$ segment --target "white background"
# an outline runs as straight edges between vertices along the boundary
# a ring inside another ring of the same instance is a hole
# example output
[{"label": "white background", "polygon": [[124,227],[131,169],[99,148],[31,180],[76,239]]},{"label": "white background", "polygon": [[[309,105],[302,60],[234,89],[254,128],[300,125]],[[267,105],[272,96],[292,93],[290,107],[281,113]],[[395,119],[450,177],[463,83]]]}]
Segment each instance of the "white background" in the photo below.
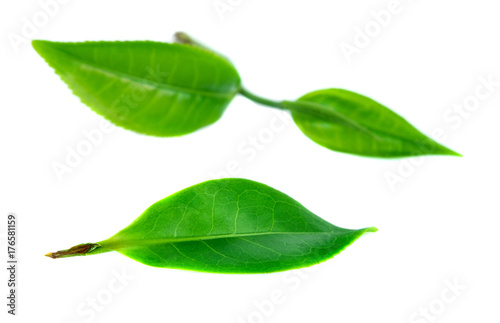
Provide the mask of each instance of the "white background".
[{"label": "white background", "polygon": [[[400,0],[398,12],[378,31],[372,11],[386,10],[391,1],[227,1],[233,10],[218,14],[213,1],[67,1],[31,35],[23,35],[23,27],[43,10],[37,1],[5,2],[0,10],[1,31],[0,162],[0,258],[6,267],[6,217],[9,211],[18,214],[19,261],[18,317],[6,315],[7,306],[0,306],[1,322],[22,322],[282,322],[499,322],[500,276],[498,221],[500,86],[496,85],[489,97],[478,101],[476,109],[461,116],[453,110],[455,104],[471,103],[482,78],[500,82],[499,5],[493,1],[418,1]],[[170,41],[173,33],[181,29],[233,59],[248,90],[273,99],[293,99],[318,88],[341,87],[362,93],[392,108],[429,136],[440,129],[447,136],[438,140],[465,157],[428,157],[417,159],[389,160],[356,157],[327,150],[309,140],[289,120],[268,134],[277,113],[237,96],[219,123],[181,138],[153,138],[117,128],[103,137],[102,143],[59,181],[51,165],[65,160],[67,146],[74,149],[85,137],[82,132],[98,129],[102,119],[81,103],[28,44],[31,38],[59,41],[110,40],[143,40]],[[115,253],[90,257],[53,260],[42,255],[80,243],[104,240],[127,225],[152,203],[185,187],[207,180],[236,162],[238,166],[229,175],[257,180],[283,191],[335,225],[350,228],[377,226],[380,232],[364,236],[335,258],[308,270],[262,275],[218,275],[148,267]],[[348,60],[341,50],[367,26],[373,28],[369,42]],[[261,135],[259,150],[253,159],[237,149],[250,147],[249,138]],[[2,269],[0,285],[1,304],[6,303],[7,273]],[[124,283],[115,280],[115,273],[124,271],[130,278]],[[282,294],[279,304],[269,305],[271,293]],[[96,297],[99,311],[92,310],[88,302]],[[448,287],[456,282],[461,286],[457,292]],[[26,43],[11,44],[16,35]],[[390,186],[387,175],[400,180]],[[428,309],[427,319],[418,311]]]}]

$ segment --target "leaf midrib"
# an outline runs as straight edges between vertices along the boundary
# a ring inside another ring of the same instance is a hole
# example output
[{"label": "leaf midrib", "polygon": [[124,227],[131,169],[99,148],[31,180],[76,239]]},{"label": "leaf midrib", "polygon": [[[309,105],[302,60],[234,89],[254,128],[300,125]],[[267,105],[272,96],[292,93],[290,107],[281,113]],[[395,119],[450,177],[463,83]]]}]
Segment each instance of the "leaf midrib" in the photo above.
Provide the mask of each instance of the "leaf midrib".
[{"label": "leaf midrib", "polygon": [[[429,138],[426,138],[421,132],[406,121],[408,125],[412,127],[415,132],[412,136],[417,136],[424,140],[420,141],[416,138],[410,138],[406,136],[398,136],[398,134],[391,133],[380,129],[374,128],[369,124],[365,123],[351,119],[349,119],[356,123],[363,127],[373,134],[379,138],[374,138],[375,141],[382,140],[388,140],[393,141],[395,140],[409,143],[413,145],[419,146],[419,144],[425,140],[435,146],[441,146]],[[320,119],[320,121],[329,123],[329,120]],[[360,129],[352,128],[356,131],[363,133],[363,131],[358,130]],[[345,126],[341,121],[338,121],[339,124]],[[311,118],[320,118],[314,116]],[[342,114],[344,117],[349,118]],[[336,112],[341,114],[340,112],[336,111]]]},{"label": "leaf midrib", "polygon": [[[273,232],[251,233],[230,234],[205,236],[174,238],[149,239],[113,241],[113,238],[108,239],[98,243],[101,247],[116,250],[128,249],[161,244],[171,244],[181,242],[192,242],[231,238],[250,237],[254,236],[277,235],[316,235],[333,234],[335,231],[325,231],[323,232]],[[360,230],[354,230],[351,232],[356,232]],[[365,230],[367,229],[360,229]]]}]

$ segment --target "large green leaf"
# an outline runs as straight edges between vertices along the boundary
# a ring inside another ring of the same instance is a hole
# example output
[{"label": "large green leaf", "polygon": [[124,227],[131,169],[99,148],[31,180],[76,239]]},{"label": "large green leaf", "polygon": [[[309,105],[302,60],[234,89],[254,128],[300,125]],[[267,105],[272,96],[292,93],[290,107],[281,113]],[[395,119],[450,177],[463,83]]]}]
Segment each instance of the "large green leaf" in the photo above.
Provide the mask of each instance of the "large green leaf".
[{"label": "large green leaf", "polygon": [[53,258],[116,251],[144,264],[157,267],[175,268],[218,273],[265,273],[299,268],[319,263],[332,257],[352,243],[365,232],[375,232],[376,228],[369,228],[354,230],[339,228],[316,216],[292,198],[274,189],[263,184],[243,179],[222,179],[209,181],[190,187],[159,201],[150,207],[130,225],[109,239],[93,244],[85,244],[74,247],[74,252],[63,251],[47,254]]},{"label": "large green leaf", "polygon": [[[290,106],[294,120],[303,133],[317,143],[327,148],[338,151],[365,156],[378,157],[404,157],[424,155],[461,155],[437,143],[423,134],[404,119],[384,106],[369,98],[356,93],[340,89],[326,89],[312,92],[301,97],[295,102],[284,102],[284,106]],[[296,111],[299,108],[307,113]],[[310,112],[317,112],[316,116]],[[331,112],[331,119],[327,116]]]},{"label": "large green leaf", "polygon": [[32,45],[81,100],[95,111],[119,126],[145,134],[160,136],[174,136],[186,134],[213,123],[218,120],[240,87],[240,78],[232,64],[222,57],[207,50],[187,45],[162,43],[149,41],[64,43],[35,40]]}]

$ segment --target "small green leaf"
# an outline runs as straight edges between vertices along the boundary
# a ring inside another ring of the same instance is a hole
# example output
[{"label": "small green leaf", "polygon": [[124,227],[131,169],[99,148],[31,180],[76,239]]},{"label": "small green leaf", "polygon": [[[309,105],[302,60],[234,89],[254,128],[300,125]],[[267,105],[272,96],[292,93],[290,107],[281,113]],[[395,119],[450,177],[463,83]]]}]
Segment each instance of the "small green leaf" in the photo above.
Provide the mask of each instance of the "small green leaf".
[{"label": "small green leaf", "polygon": [[98,113],[117,125],[141,133],[158,136],[176,136],[186,134],[211,124],[218,120],[239,89],[240,85],[240,77],[232,64],[222,57],[207,50],[188,45],[174,44],[146,41],[66,43],[35,40],[32,45],[36,50],[68,85],[75,95],[79,96],[81,101]]},{"label": "small green leaf", "polygon": [[[443,146],[424,135],[404,119],[386,107],[371,99],[356,93],[340,89],[326,89],[312,92],[301,97],[295,102],[284,101],[284,105],[303,104],[302,111],[313,109],[317,111],[324,111],[324,115],[316,116],[310,113],[299,112],[296,106],[295,111],[291,109],[293,118],[295,122],[304,134],[317,143],[332,150],[364,156],[377,157],[405,157],[425,155],[461,155]],[[329,110],[332,114],[332,118],[327,118]]]},{"label": "small green leaf", "polygon": [[144,264],[157,267],[172,268],[218,273],[266,273],[294,269],[313,265],[329,259],[347,247],[365,232],[376,232],[376,227],[354,230],[339,228],[318,217],[289,196],[263,184],[243,179],[221,179],[204,182],[181,191],[155,203],[131,224],[110,238],[101,242],[78,245],[70,249],[47,254],[48,257],[57,258],[95,254],[111,251],[116,251]]}]

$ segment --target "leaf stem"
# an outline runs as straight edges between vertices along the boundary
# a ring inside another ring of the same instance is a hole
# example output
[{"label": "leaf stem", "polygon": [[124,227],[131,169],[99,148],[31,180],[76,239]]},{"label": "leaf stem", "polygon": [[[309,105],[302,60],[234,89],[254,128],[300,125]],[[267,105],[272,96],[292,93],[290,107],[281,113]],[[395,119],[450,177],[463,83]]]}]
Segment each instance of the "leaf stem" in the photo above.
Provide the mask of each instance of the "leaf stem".
[{"label": "leaf stem", "polygon": [[100,244],[94,243],[83,243],[85,244],[80,244],[70,248],[52,253],[51,252],[44,255],[53,259],[70,257],[77,256],[81,256],[90,255],[107,252],[112,251],[106,248],[102,248]]},{"label": "leaf stem", "polygon": [[287,110],[291,112],[295,112],[309,115],[323,119],[344,124],[376,139],[380,139],[378,136],[366,128],[341,114],[336,111],[319,104],[313,102],[297,101],[274,101],[261,97],[250,92],[243,87],[241,87],[239,93],[245,97],[259,104],[283,110]]},{"label": "leaf stem", "polygon": [[275,101],[260,97],[250,92],[243,87],[241,87],[239,93],[245,97],[252,101],[260,104],[263,105],[280,109],[284,110],[288,110],[283,105],[283,101],[279,102],[280,101]]}]

